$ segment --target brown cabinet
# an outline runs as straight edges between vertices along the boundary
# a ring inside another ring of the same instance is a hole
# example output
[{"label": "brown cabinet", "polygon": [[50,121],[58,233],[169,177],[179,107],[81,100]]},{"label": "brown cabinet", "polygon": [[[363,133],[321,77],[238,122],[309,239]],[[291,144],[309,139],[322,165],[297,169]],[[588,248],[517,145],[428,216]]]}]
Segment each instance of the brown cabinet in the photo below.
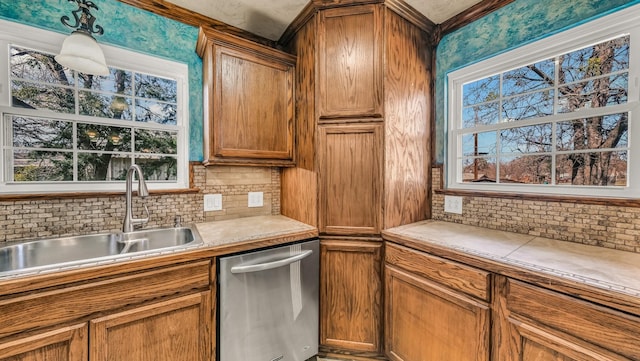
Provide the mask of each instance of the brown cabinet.
[{"label": "brown cabinet", "polygon": [[294,75],[296,58],[292,55],[211,29],[205,30],[201,28],[197,48],[198,54],[203,58],[204,100],[205,115],[204,130],[205,135],[204,146],[205,164],[226,164],[292,166],[294,162]]},{"label": "brown cabinet", "polygon": [[420,252],[387,243],[385,254],[385,351],[391,361],[434,361],[447,360],[470,361],[490,361],[489,341],[490,333],[490,308],[486,299],[477,299],[489,296],[486,292],[489,282],[488,273]]},{"label": "brown cabinet", "polygon": [[380,349],[381,337],[381,318],[382,284],[375,276],[380,274],[382,247],[382,241],[360,241],[337,239],[321,240],[321,286],[320,293],[321,307],[320,311],[321,315],[320,342],[330,350],[334,348],[359,351],[361,355],[376,355]]},{"label": "brown cabinet", "polygon": [[116,361],[139,360],[175,361],[208,361],[211,354],[211,338],[209,321],[211,317],[211,301],[209,292],[203,292],[145,306],[95,319],[90,322],[90,359],[94,361]]},{"label": "brown cabinet", "polygon": [[358,124],[354,125],[340,125],[320,126],[319,131],[319,147],[318,152],[320,188],[320,206],[319,231],[326,234],[343,235],[368,235],[380,233],[382,208],[381,198],[382,190],[381,170],[382,162],[383,129],[381,124]]},{"label": "brown cabinet", "polygon": [[361,117],[382,117],[383,99],[382,64],[383,66],[382,18],[383,8],[379,5],[363,5],[359,6],[330,9],[320,12],[318,34],[318,70],[320,118]]},{"label": "brown cabinet", "polygon": [[43,360],[50,361],[84,361],[88,360],[88,344],[87,339],[88,331],[88,327],[86,323],[58,328],[53,330],[22,337],[9,341],[0,342],[0,360],[5,361],[39,361]]},{"label": "brown cabinet", "polygon": [[[368,1],[314,2],[306,8],[283,37],[283,42],[297,58],[296,77],[296,167],[283,169],[281,214],[319,227],[321,239],[339,238],[345,245],[352,241],[356,250],[360,248],[364,237],[379,237],[381,230],[430,218],[430,179],[431,145],[430,135],[432,54],[430,40],[434,25],[406,4],[395,0],[372,3]],[[379,338],[383,331],[381,323],[372,321],[382,319],[380,298],[359,290],[382,290],[382,259],[369,253],[323,252],[321,262],[321,287],[326,292],[322,299],[321,354],[336,354],[340,357],[381,358],[384,352]],[[339,282],[351,281],[351,273],[337,267],[348,254],[352,257],[357,257],[345,270],[363,266],[369,273],[363,273],[358,287],[338,287]],[[379,242],[365,243],[377,249]],[[376,327],[365,332],[361,326]]]},{"label": "brown cabinet", "polygon": [[83,361],[90,360],[146,360],[173,361],[177,360],[202,361],[210,360],[213,345],[212,326],[213,319],[212,290],[213,281],[211,260],[204,260],[148,270],[109,276],[88,281],[84,280],[62,284],[45,290],[7,296],[0,303],[0,360],[22,361],[41,360],[53,361],[64,360]]},{"label": "brown cabinet", "polygon": [[640,360],[640,317],[634,316],[515,280],[497,276],[497,309],[495,345],[498,360],[547,361],[565,361],[578,360],[603,361]]}]

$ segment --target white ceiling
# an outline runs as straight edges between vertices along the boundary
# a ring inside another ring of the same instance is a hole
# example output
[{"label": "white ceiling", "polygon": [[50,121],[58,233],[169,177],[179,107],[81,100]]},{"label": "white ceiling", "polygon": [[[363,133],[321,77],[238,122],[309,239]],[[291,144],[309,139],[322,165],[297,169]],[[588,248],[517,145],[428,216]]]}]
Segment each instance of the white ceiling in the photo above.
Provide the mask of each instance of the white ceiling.
[{"label": "white ceiling", "polygon": [[[168,0],[172,3],[212,18],[272,40],[278,40],[287,27],[307,4],[310,0]],[[404,0],[436,24],[441,23],[464,10],[481,1],[482,0]]]}]

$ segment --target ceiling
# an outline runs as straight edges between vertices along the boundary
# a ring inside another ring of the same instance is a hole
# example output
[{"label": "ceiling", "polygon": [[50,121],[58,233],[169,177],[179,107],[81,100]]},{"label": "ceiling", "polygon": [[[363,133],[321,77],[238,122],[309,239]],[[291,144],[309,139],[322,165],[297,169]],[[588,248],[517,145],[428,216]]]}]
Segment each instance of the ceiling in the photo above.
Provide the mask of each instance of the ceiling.
[{"label": "ceiling", "polygon": [[[308,0],[169,0],[169,2],[236,27],[272,40],[278,40],[289,25],[310,1]],[[410,5],[423,14],[430,20],[437,24],[441,23],[482,0],[404,0]]]}]

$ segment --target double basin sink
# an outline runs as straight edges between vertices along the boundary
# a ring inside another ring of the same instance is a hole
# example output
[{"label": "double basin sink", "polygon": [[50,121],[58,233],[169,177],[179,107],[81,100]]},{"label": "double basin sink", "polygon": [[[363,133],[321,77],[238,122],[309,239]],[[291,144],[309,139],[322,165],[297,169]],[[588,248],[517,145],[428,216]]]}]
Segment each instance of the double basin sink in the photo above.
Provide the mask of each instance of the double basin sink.
[{"label": "double basin sink", "polygon": [[191,226],[140,230],[124,233],[118,232],[45,239],[18,243],[0,248],[0,276],[2,276],[53,269],[64,268],[86,263],[102,262],[137,255],[194,247],[204,243],[195,226]]}]

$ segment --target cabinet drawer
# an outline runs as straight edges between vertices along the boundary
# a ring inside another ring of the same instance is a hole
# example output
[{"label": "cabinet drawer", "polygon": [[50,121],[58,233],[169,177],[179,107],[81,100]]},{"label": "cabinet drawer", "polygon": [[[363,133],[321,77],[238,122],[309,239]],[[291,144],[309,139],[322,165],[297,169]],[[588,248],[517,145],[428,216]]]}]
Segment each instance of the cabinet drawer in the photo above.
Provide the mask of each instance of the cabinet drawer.
[{"label": "cabinet drawer", "polygon": [[0,300],[0,338],[20,332],[59,324],[80,319],[96,313],[113,310],[131,305],[137,305],[150,300],[200,289],[208,289],[210,282],[210,261],[202,261],[193,263],[170,267],[87,283],[73,284],[63,288],[28,294]]},{"label": "cabinet drawer", "polygon": [[489,272],[484,271],[455,262],[402,246],[386,242],[385,249],[385,261],[390,264],[421,276],[446,286],[482,300],[490,301],[490,288],[491,284]]},{"label": "cabinet drawer", "polygon": [[514,319],[525,318],[553,329],[622,355],[633,360],[640,360],[640,318],[614,310],[521,282],[509,279],[507,285],[506,305]]}]

